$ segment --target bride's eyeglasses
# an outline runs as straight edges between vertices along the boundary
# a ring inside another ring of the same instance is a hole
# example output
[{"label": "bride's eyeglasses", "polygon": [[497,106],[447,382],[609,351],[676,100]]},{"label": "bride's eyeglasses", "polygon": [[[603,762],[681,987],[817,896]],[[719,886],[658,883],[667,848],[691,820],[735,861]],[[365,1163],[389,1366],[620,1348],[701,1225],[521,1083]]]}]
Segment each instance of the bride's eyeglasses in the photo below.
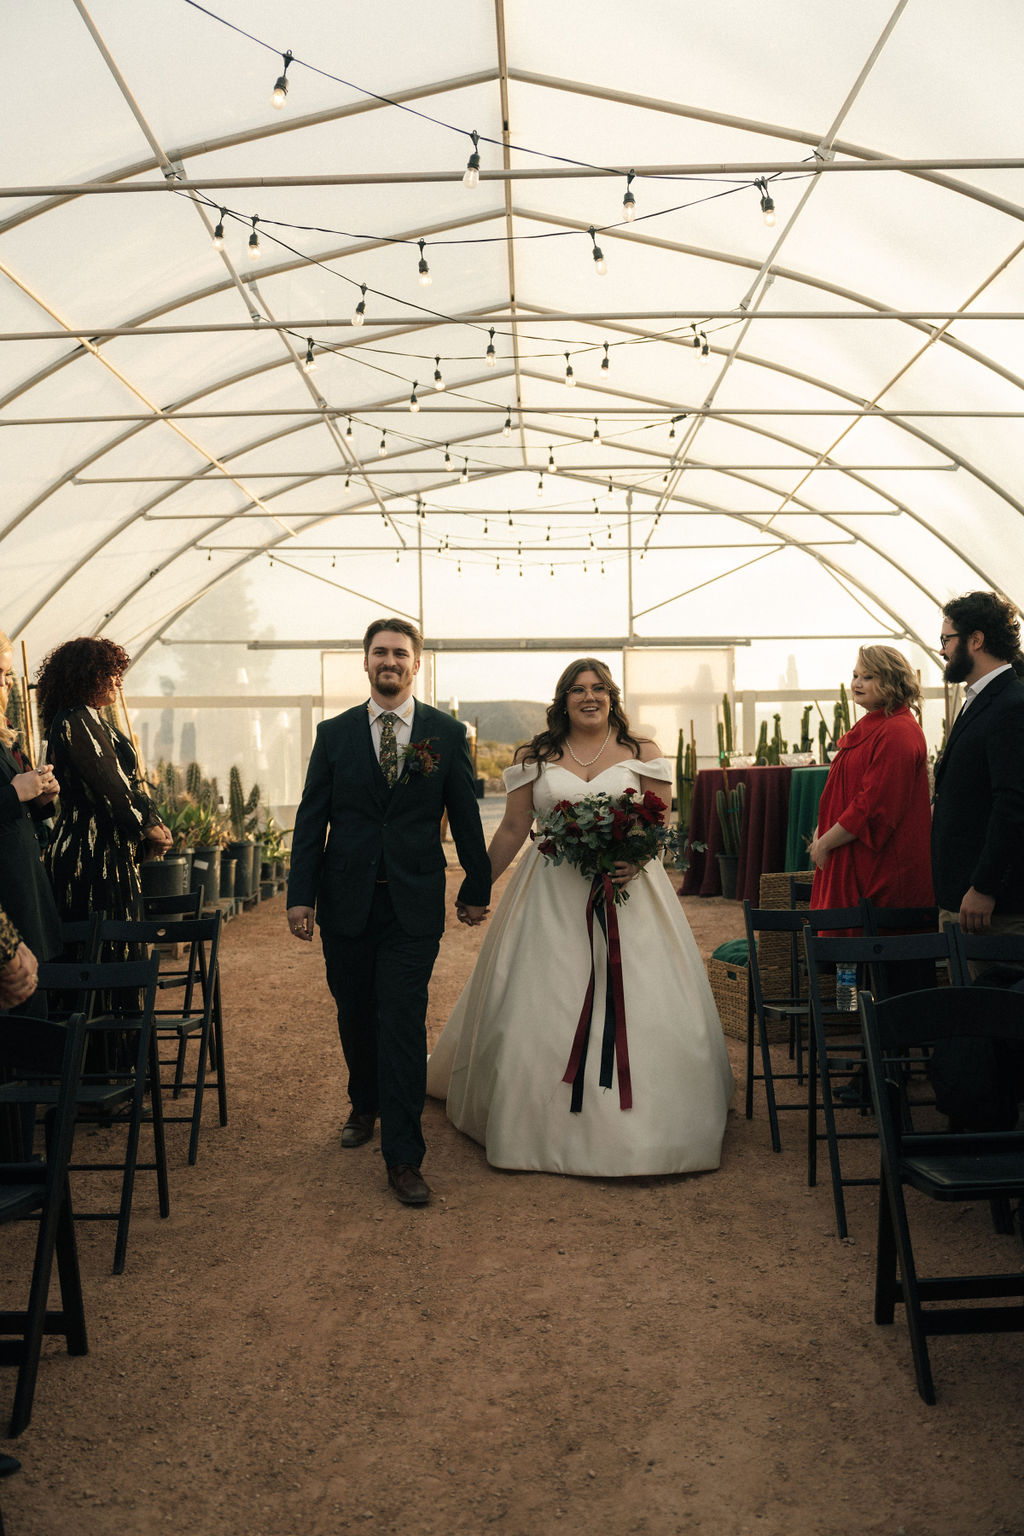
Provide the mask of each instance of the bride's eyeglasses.
[{"label": "bride's eyeglasses", "polygon": [[605,685],[599,684],[587,688],[579,685],[569,686],[568,696],[575,701],[579,701],[586,697],[591,696],[598,700],[608,697],[609,691]]}]

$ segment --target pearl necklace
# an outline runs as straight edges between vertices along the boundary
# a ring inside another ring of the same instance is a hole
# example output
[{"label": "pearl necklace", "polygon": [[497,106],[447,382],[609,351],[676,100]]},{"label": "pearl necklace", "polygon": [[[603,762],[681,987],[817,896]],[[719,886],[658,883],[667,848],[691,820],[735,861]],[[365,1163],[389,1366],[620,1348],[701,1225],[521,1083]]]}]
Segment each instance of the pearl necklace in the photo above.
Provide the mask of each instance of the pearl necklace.
[{"label": "pearl necklace", "polygon": [[608,730],[604,739],[601,747],[595,756],[586,761],[579,759],[573,750],[570,742],[566,738],[565,745],[574,761],[581,767],[587,767],[593,765],[602,754],[610,738],[612,726],[609,724]]}]

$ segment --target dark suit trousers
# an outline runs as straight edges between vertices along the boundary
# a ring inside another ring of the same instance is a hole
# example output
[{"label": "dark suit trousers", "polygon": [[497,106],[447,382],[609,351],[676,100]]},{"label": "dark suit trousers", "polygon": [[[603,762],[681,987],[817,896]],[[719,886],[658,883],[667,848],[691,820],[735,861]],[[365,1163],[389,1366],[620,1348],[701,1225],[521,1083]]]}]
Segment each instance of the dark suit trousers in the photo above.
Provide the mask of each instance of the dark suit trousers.
[{"label": "dark suit trousers", "polygon": [[440,943],[440,935],[413,936],[403,930],[396,919],[386,883],[377,887],[369,922],[363,933],[352,938],[321,930],[328,984],[337,1006],[340,1039],[349,1073],[349,1096],[355,1113],[380,1113],[381,1147],[387,1167],[406,1162],[418,1168],[426,1151],[420,1124],[426,1089],[426,1015],[429,981]]}]

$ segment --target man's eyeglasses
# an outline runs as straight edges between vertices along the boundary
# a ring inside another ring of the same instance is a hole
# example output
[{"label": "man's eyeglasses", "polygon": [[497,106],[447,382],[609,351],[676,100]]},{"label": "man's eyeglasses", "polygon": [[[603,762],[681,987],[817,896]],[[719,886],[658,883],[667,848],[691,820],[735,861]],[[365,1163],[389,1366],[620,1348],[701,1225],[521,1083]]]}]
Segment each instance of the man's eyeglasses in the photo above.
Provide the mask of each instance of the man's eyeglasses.
[{"label": "man's eyeglasses", "polygon": [[953,639],[962,637],[962,632],[957,631],[953,631],[948,633],[940,635],[939,645],[940,651],[944,651],[948,643]]}]

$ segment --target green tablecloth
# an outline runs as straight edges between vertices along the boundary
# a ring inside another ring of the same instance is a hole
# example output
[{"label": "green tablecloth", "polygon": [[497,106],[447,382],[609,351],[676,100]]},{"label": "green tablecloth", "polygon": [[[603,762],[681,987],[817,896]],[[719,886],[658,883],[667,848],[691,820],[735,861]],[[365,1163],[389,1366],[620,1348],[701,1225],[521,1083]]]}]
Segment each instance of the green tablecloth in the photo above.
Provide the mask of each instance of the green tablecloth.
[{"label": "green tablecloth", "polygon": [[816,824],[819,799],[828,774],[828,768],[823,765],[793,770],[791,780],[786,849],[786,869],[793,871],[811,869],[810,861],[806,850],[805,839],[810,836]]}]

